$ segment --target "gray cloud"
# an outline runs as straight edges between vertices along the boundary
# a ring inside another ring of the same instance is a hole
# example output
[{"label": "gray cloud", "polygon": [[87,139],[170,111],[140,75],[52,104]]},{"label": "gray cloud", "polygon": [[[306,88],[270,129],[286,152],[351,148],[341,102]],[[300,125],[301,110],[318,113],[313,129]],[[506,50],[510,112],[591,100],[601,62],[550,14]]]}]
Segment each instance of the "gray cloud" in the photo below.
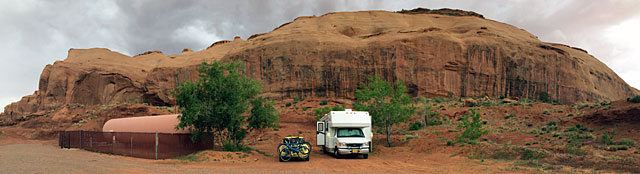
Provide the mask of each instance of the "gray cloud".
[{"label": "gray cloud", "polygon": [[[65,58],[69,48],[84,48],[103,47],[129,55],[134,55],[151,50],[160,50],[169,54],[179,53],[184,47],[199,50],[205,48],[215,41],[240,36],[245,39],[253,34],[268,32],[278,26],[299,16],[321,15],[329,12],[340,11],[383,10],[393,11],[418,7],[435,8],[455,8],[474,11],[484,14],[487,18],[506,23],[525,29],[545,41],[562,43],[583,48],[607,64],[632,86],[640,87],[640,64],[637,58],[640,54],[631,46],[640,44],[640,34],[632,34],[633,31],[640,31],[640,1],[583,1],[579,0],[565,1],[510,1],[506,0],[480,1],[463,0],[459,1],[441,0],[426,1],[418,0],[396,1],[392,0],[384,1],[367,0],[355,1],[344,0],[322,1],[299,0],[255,1],[215,1],[177,0],[155,1],[150,0],[136,1],[38,1],[6,0],[0,2],[0,69],[0,107],[15,101],[37,89],[39,75],[45,65]],[[619,31],[627,31],[629,35],[614,35]]]}]

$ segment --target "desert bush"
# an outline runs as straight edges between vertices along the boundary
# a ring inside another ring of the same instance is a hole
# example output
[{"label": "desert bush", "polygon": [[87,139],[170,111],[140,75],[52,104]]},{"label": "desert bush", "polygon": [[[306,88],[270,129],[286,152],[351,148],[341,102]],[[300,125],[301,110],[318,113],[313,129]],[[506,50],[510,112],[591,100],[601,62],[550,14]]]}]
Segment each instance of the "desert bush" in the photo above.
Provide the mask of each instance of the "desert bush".
[{"label": "desert bush", "polygon": [[427,99],[425,97],[421,96],[420,96],[416,98],[415,99],[414,103],[426,103]]},{"label": "desert bush", "polygon": [[413,131],[418,130],[423,127],[423,126],[422,122],[418,121],[414,122],[412,122],[409,127],[409,130]]},{"label": "desert bush", "polygon": [[634,103],[640,103],[640,95],[638,95],[633,97],[627,98],[627,101]]},{"label": "desert bush", "polygon": [[607,149],[610,151],[626,150],[630,149],[629,148],[629,146],[625,145],[612,145],[611,147],[610,145]]},{"label": "desert bush", "polygon": [[449,146],[453,146],[455,144],[454,141],[450,140],[447,140],[446,145]]},{"label": "desert bush", "polygon": [[622,139],[617,142],[615,143],[619,145],[635,146],[635,141],[630,139],[622,138],[624,139]]},{"label": "desert bush", "polygon": [[480,114],[478,113],[473,109],[472,110],[471,108],[470,113],[464,115],[460,121],[458,125],[458,129],[462,129],[462,133],[458,135],[456,135],[456,139],[461,142],[466,142],[471,143],[481,136],[488,133],[488,129],[487,131],[483,126],[481,122]]},{"label": "desert bush", "polygon": [[419,135],[415,134],[417,135],[405,135],[405,141],[412,140],[410,139],[415,139],[419,138]]},{"label": "desert bush", "polygon": [[543,102],[547,103],[551,102],[550,97],[548,93],[544,91],[543,91],[539,93],[539,97],[538,99]]},{"label": "desert bush", "polygon": [[483,101],[485,102],[481,102],[480,105],[480,106],[487,107],[492,106],[496,106],[496,104],[490,101]]},{"label": "desert bush", "polygon": [[508,119],[516,116],[514,115],[516,114],[511,113],[513,114],[509,114],[504,117],[504,119]]},{"label": "desert bush", "polygon": [[328,101],[326,100],[321,100],[320,103],[320,105],[327,105],[328,103]]},{"label": "desert bush", "polygon": [[615,133],[613,132],[611,132],[609,133],[606,132],[602,134],[600,141],[603,144],[608,145],[612,145],[614,143],[613,138]]}]

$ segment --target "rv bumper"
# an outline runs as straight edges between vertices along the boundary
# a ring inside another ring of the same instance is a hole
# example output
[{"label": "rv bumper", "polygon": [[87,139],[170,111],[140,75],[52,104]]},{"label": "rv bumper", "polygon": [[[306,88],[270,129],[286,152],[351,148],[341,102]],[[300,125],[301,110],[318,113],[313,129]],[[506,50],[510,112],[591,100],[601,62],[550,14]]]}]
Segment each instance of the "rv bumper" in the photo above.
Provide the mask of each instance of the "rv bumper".
[{"label": "rv bumper", "polygon": [[350,154],[367,154],[369,153],[369,149],[367,148],[339,148],[338,150],[339,154],[343,155]]}]

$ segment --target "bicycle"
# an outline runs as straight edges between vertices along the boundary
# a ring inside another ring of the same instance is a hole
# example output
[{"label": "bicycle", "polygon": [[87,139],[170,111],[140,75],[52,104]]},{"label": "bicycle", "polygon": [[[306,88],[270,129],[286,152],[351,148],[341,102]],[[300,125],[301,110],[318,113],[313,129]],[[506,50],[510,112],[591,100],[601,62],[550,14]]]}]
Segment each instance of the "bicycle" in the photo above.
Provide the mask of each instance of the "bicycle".
[{"label": "bicycle", "polygon": [[293,158],[298,158],[303,160],[304,161],[309,161],[310,157],[311,146],[310,143],[306,142],[305,141],[303,137],[286,137],[283,139],[283,143],[279,144],[277,150],[279,157],[279,161],[282,162],[290,161]]}]

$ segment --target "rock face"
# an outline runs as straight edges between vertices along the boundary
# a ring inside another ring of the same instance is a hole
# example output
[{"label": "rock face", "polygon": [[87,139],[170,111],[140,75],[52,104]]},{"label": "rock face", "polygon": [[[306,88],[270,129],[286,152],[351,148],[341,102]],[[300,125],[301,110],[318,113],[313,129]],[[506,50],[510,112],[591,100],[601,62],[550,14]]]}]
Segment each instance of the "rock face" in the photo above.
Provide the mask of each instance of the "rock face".
[{"label": "rock face", "polygon": [[475,96],[537,98],[540,92],[547,92],[552,99],[565,103],[590,103],[603,100],[618,100],[640,93],[635,89],[630,87],[608,67],[583,50],[559,44],[541,42],[537,37],[521,29],[502,23],[486,19],[477,13],[446,10],[439,13],[422,9],[400,13],[381,11],[373,11],[330,13],[319,17],[300,17],[277,28],[272,32],[254,35],[247,40],[220,41],[201,51],[186,50],[177,55],[166,55],[156,50],[131,57],[105,49],[71,49],[67,58],[45,67],[40,78],[39,88],[35,93],[5,107],[4,117],[14,119],[27,116],[42,114],[68,103],[95,104],[107,104],[125,101],[138,101],[158,105],[173,105],[172,90],[178,83],[198,78],[197,69],[203,61],[233,59],[245,62],[247,73],[251,78],[262,81],[267,95],[278,99],[299,96],[338,98],[353,98],[354,91],[370,76],[377,75],[389,81],[404,79],[412,96]]}]

